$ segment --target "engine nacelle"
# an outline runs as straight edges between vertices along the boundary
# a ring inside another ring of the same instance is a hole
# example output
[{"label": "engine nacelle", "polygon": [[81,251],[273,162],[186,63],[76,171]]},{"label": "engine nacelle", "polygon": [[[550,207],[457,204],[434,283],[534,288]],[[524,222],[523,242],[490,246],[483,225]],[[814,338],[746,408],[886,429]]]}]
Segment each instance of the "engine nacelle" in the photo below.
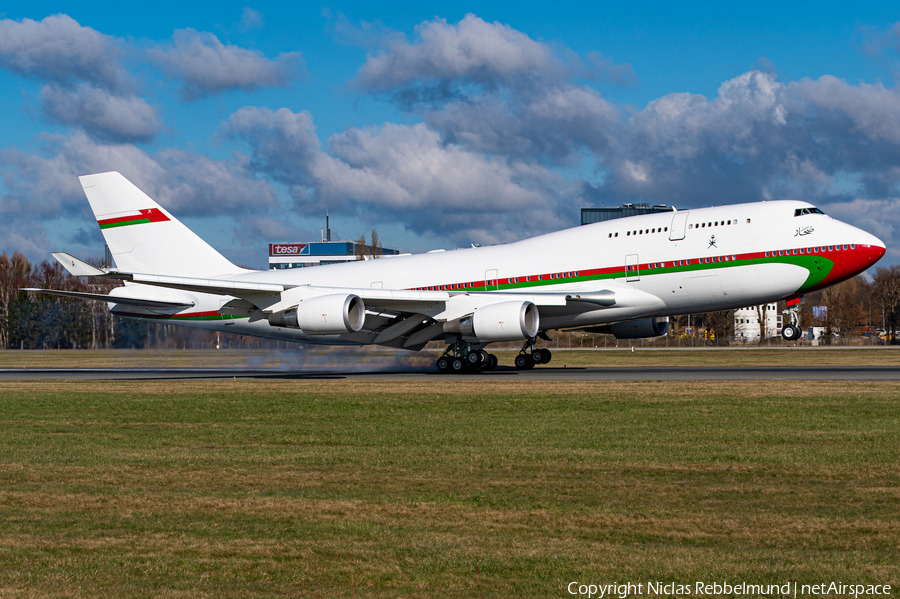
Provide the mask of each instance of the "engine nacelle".
[{"label": "engine nacelle", "polygon": [[305,333],[315,335],[328,335],[350,333],[359,331],[362,327],[365,320],[365,306],[363,301],[359,296],[352,294],[335,294],[314,297],[303,301],[298,305],[285,310],[272,313],[268,317],[269,324],[274,326],[299,329]]},{"label": "engine nacelle", "polygon": [[[537,334],[539,326],[539,313],[537,308],[531,301],[506,301],[477,308],[471,316],[463,319],[455,326],[450,326],[451,332],[458,332],[464,336],[473,337],[486,342],[523,340],[533,337]],[[450,332],[446,326],[444,330]]]},{"label": "engine nacelle", "polygon": [[596,327],[585,328],[584,331],[595,333],[612,334],[618,339],[628,339],[657,337],[667,334],[669,323],[668,317],[653,318],[615,323],[615,324]]}]

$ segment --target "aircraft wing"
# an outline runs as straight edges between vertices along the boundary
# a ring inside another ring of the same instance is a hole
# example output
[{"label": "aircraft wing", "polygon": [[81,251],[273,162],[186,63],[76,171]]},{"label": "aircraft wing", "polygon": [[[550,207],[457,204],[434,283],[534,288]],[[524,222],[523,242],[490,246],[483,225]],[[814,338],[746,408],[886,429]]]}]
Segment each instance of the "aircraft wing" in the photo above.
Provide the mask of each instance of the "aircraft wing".
[{"label": "aircraft wing", "polygon": [[[349,340],[416,349],[444,333],[444,324],[466,318],[479,309],[505,302],[528,302],[540,309],[554,313],[608,309],[612,312],[660,302],[659,298],[610,281],[604,283],[605,289],[559,292],[449,290],[441,291],[289,285],[256,281],[245,275],[224,278],[201,278],[97,269],[67,254],[53,254],[72,275],[118,279],[138,284],[235,298],[219,309],[248,316],[251,322],[268,319],[274,314],[291,310],[306,301],[329,296],[356,296],[363,301],[366,312],[364,328],[344,336]],[[109,297],[105,300],[150,308],[184,309],[186,300],[167,302],[165,297],[150,299]],[[97,300],[104,296],[89,298],[85,295],[71,296]]]},{"label": "aircraft wing", "polygon": [[293,302],[321,295],[340,293],[358,295],[370,307],[414,313],[424,308],[429,312],[434,312],[438,304],[445,304],[453,298],[473,298],[465,302],[454,302],[473,307],[484,303],[515,299],[530,301],[538,306],[565,306],[568,294],[560,293],[518,293],[459,291],[423,291],[396,289],[317,287],[303,285],[294,286],[237,279],[196,278],[140,273],[130,273],[112,270],[108,271],[100,270],[66,253],[53,253],[54,257],[73,275],[119,279],[142,284],[202,293],[226,295],[246,300],[261,310],[268,312],[286,308]]},{"label": "aircraft wing", "polygon": [[188,303],[176,302],[113,296],[104,294],[33,288],[24,288],[20,290],[51,295],[76,298],[80,299],[101,301],[112,303],[148,308],[158,308],[178,310],[189,308],[195,305],[193,302]]}]

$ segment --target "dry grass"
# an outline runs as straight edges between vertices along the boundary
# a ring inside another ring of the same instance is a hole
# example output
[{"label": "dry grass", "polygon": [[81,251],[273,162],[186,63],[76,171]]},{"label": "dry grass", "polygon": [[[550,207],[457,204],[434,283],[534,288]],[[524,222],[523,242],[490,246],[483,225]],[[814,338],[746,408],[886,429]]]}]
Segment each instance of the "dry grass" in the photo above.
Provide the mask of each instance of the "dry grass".
[{"label": "dry grass", "polygon": [[735,382],[649,383],[490,383],[462,380],[452,382],[225,382],[0,383],[0,596],[235,596],[382,597],[564,596],[567,582],[741,580],[756,583],[828,580],[900,583],[900,423],[897,384],[777,382],[749,385]]}]

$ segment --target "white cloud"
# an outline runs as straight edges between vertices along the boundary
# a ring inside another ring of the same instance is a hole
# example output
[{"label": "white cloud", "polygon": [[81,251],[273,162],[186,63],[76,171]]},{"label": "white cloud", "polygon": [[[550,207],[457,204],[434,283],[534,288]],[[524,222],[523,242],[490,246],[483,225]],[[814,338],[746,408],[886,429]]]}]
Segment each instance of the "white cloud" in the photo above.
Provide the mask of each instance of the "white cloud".
[{"label": "white cloud", "polygon": [[15,21],[8,19],[0,20],[0,66],[18,74],[60,84],[84,81],[112,90],[119,90],[129,87],[130,78],[120,63],[122,53],[114,38],[100,33],[89,27],[84,27],[67,15],[60,14],[47,17],[41,21],[26,19]]},{"label": "white cloud", "polygon": [[264,27],[264,19],[261,13],[249,7],[245,7],[242,13],[241,20],[241,28],[243,31],[247,31],[251,29],[258,29]]},{"label": "white cloud", "polygon": [[[684,205],[697,205],[776,198],[799,198],[817,201],[846,196],[841,182],[853,178],[864,193],[877,198],[897,191],[900,173],[893,168],[900,160],[900,95],[879,85],[852,85],[831,76],[785,83],[779,82],[774,74],[751,71],[723,83],[714,99],[686,93],[668,94],[649,103],[646,108],[621,121],[609,137],[612,143],[599,157],[607,171],[603,191],[608,199],[631,201],[637,196]],[[635,164],[640,164],[649,177],[635,176]]]},{"label": "white cloud", "polygon": [[[61,249],[45,245],[47,223],[63,218],[69,219],[73,231],[80,225],[93,226],[93,218],[77,177],[81,175],[115,170],[120,172],[137,186],[179,217],[215,217],[231,219],[239,225],[246,218],[266,217],[272,212],[284,211],[277,192],[268,182],[256,178],[249,168],[249,159],[236,151],[229,160],[216,160],[184,150],[164,150],[153,156],[129,144],[99,143],[81,132],[68,136],[47,136],[41,155],[13,149],[0,150],[0,171],[7,194],[0,196],[0,213],[5,224],[14,230],[29,231],[35,240],[41,240],[41,254],[29,253],[31,259],[44,259],[47,251]],[[5,237],[0,250],[18,247]],[[256,244],[261,247],[267,239],[256,238]],[[249,238],[246,232],[239,241],[246,243]]]},{"label": "white cloud", "polygon": [[380,127],[348,130],[330,137],[327,154],[321,149],[309,113],[246,107],[234,113],[222,127],[225,135],[245,141],[251,147],[252,163],[255,168],[289,186],[301,211],[327,206],[333,211],[352,213],[362,212],[374,222],[401,222],[417,233],[444,234],[487,243],[507,241],[572,223],[574,210],[560,218],[555,210],[558,202],[575,202],[575,187],[543,167],[491,157],[441,142],[440,135],[423,124],[409,125],[386,124]]},{"label": "white cloud", "polygon": [[182,95],[187,100],[195,100],[212,94],[235,90],[252,91],[260,88],[285,86],[304,74],[303,60],[298,52],[282,53],[275,61],[266,57],[260,52],[231,45],[223,45],[214,34],[188,29],[174,31],[172,44],[151,48],[147,53],[150,59],[160,65],[168,76],[183,82]]},{"label": "white cloud", "polygon": [[80,126],[93,137],[114,142],[149,142],[163,126],[157,110],[148,105],[143,99],[133,95],[119,96],[88,84],[82,84],[75,88],[62,87],[57,85],[46,85],[41,92],[44,113],[55,121],[65,124],[74,124]]},{"label": "white cloud", "polygon": [[405,40],[396,40],[385,50],[374,56],[370,55],[357,74],[356,82],[367,89],[380,90],[403,86],[421,79],[436,79],[449,80],[466,78],[482,83],[489,83],[497,80],[540,75],[553,77],[562,65],[547,45],[533,40],[525,34],[499,22],[488,23],[473,14],[469,14],[456,25],[450,25],[442,18],[420,24],[416,29],[421,41],[412,44]]},{"label": "white cloud", "polygon": [[552,87],[541,93],[530,95],[520,100],[491,96],[450,102],[443,109],[427,112],[424,116],[426,122],[441,133],[446,142],[459,144],[471,150],[535,161],[546,161],[567,166],[581,159],[582,148],[598,152],[609,145],[609,136],[614,132],[618,118],[617,110],[597,92],[587,87],[566,84]]}]

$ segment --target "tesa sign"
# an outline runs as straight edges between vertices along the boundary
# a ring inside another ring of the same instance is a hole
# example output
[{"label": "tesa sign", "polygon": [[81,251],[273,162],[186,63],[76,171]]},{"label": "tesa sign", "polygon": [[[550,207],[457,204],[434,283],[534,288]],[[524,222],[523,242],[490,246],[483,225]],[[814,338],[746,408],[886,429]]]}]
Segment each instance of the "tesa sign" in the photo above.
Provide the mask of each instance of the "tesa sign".
[{"label": "tesa sign", "polygon": [[302,250],[307,244],[270,244],[269,249],[269,256],[282,256],[299,255]]}]

